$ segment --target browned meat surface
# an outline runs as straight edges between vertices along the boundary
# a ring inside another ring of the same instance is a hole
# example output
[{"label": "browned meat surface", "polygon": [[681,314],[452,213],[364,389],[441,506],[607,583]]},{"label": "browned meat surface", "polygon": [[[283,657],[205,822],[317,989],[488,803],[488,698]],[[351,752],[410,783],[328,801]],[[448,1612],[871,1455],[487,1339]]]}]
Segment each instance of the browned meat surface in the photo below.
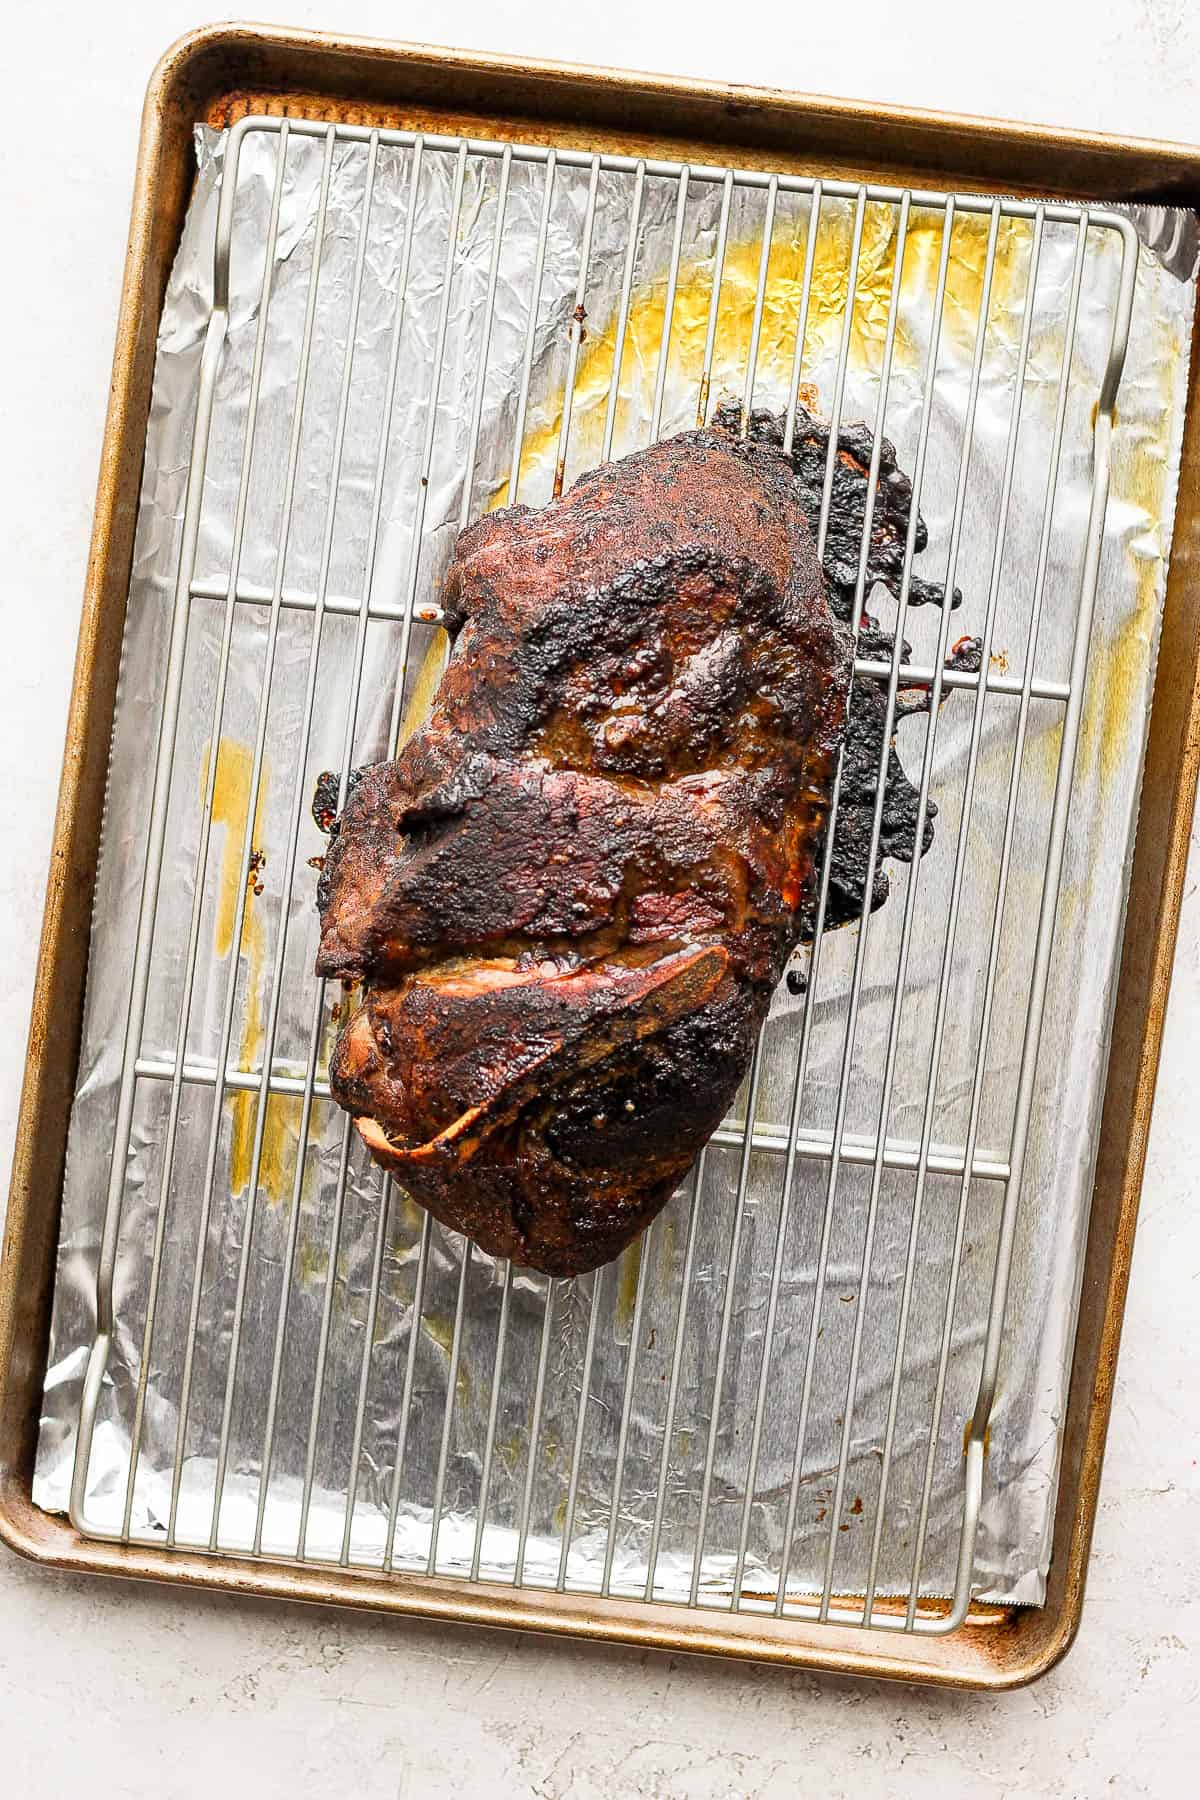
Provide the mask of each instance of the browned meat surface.
[{"label": "browned meat surface", "polygon": [[344,1028],[332,1058],[331,1085],[375,1156],[419,1203],[493,1252],[556,1274],[582,1273],[617,1255],[666,1202],[733,1100],[774,987],[812,912],[819,846],[850,680],[850,635],[834,614],[790,461],[775,447],[716,428],[675,438],[582,477],[563,499],[540,511],[517,507],[488,516],[461,535],[443,599],[456,644],[429,717],[394,762],[374,766],[356,782],[334,834],[321,883],[320,974],[365,979],[364,1001]]}]

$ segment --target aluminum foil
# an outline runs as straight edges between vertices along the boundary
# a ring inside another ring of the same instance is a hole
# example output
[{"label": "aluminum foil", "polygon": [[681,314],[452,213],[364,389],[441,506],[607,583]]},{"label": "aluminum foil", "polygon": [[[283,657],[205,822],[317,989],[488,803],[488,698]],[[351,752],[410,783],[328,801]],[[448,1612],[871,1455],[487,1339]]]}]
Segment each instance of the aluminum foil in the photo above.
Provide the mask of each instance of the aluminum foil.
[{"label": "aluminum foil", "polygon": [[[132,1419],[145,1356],[144,1414],[131,1528],[162,1536],[169,1507],[193,1274],[204,1252],[177,1534],[208,1543],[222,1421],[229,1435],[218,1543],[244,1550],[254,1541],[281,1297],[287,1296],[261,1548],[379,1566],[395,1493],[397,1568],[426,1566],[439,1465],[444,1474],[436,1564],[465,1573],[476,1553],[476,1507],[496,1391],[486,1525],[478,1542],[480,1573],[511,1580],[527,1492],[526,1580],[641,1594],[654,1539],[659,1595],[687,1597],[710,1467],[698,1597],[726,1606],[744,1519],[747,1587],[775,1591],[810,1340],[816,1344],[788,1590],[819,1591],[833,1543],[835,1591],[861,1591],[868,1573],[895,1357],[914,1177],[883,1173],[873,1251],[861,1267],[871,1171],[843,1164],[831,1224],[829,1276],[815,1340],[811,1328],[827,1160],[797,1161],[771,1343],[764,1344],[785,1157],[765,1146],[749,1157],[721,1390],[713,1397],[742,1164],[736,1144],[716,1142],[691,1185],[619,1264],[573,1284],[516,1272],[497,1366],[505,1271],[435,1226],[418,1315],[421,1216],[352,1145],[339,1205],[345,1120],[318,1097],[295,1178],[303,1103],[293,1090],[272,1096],[257,1184],[250,1181],[256,1097],[187,1079],[176,1146],[162,1169],[171,1082],[139,1081],[114,1289],[115,1328],[93,1439],[87,1519],[120,1531]],[[1174,503],[1194,291],[1147,248],[1139,259],[1038,1099],[1021,1212],[975,1570],[999,1599],[1038,1602],[1043,1592],[1125,891]],[[282,526],[286,467],[313,254],[324,144],[293,135],[288,149],[240,553],[242,588],[400,611],[412,565],[456,159],[427,149],[373,558],[373,497],[412,152],[381,148],[351,332],[367,154],[340,142],[334,154],[290,528]],[[232,1060],[261,1067],[282,923],[286,920],[273,1074],[303,1084],[315,985],[311,859],[324,842],[305,804],[295,876],[281,892],[296,782],[307,800],[321,771],[340,768],[349,715],[355,764],[385,754],[392,715],[419,709],[439,665],[437,633],[374,617],[363,638],[360,700],[353,698],[358,622],[349,609],[326,615],[311,731],[301,732],[313,613],[289,607],[268,670],[268,607],[237,605],[186,1063],[212,1069],[231,958],[237,971]],[[226,138],[201,130],[198,179],[161,319],[71,1136],[35,1500],[67,1506],[97,1266],[162,681]],[[169,1070],[179,1009],[278,139],[251,133],[240,155],[228,340],[218,377],[143,1058]],[[1046,224],[1036,288],[1028,294],[1030,227],[1012,219],[999,230],[954,579],[965,597],[949,636],[980,631],[992,567],[999,494],[1026,307],[1033,307],[1013,495],[1002,565],[992,671],[1019,677],[1025,666],[1076,228]],[[466,160],[414,601],[432,605],[458,529],[475,390],[485,371],[470,515],[505,500],[543,193],[544,169],[514,162],[486,361],[482,342],[500,164]],[[846,1132],[872,1143],[908,881],[919,882],[888,1127],[892,1139],[919,1139],[974,698],[950,693],[936,723],[934,845],[915,872],[892,864],[889,903],[870,920]],[[915,1259],[879,1557],[879,1592],[907,1592],[932,1420],[961,1180],[930,1177]],[[1083,279],[1036,658],[1039,679],[1066,680],[1091,482],[1091,435],[1108,350],[1119,247],[1091,234]],[[1006,1157],[1061,720],[1061,701],[1034,700],[1022,772],[995,1013],[987,1048],[978,1157]],[[988,696],[935,1110],[935,1150],[962,1152],[1017,700]],[[970,1182],[921,1590],[945,1595],[952,1585],[962,1514],[964,1426],[975,1401],[1002,1183]],[[943,579],[951,538],[983,281],[987,215],[960,214],[954,225],[921,507],[930,528],[917,569]],[[588,170],[559,167],[551,207],[521,459],[521,499],[550,496],[585,223]],[[828,937],[810,1001],[781,989],[768,1022],[755,1126],[764,1144],[786,1133],[803,1007],[815,1008],[801,1129],[832,1127],[857,928]],[[586,286],[566,480],[598,458],[606,417],[634,184],[632,173],[601,173]],[[677,186],[647,175],[620,375],[614,454],[645,442],[654,404]],[[898,293],[885,429],[911,472],[918,445],[941,211],[913,208]],[[663,430],[695,424],[722,189],[693,182],[663,395]],[[873,420],[895,273],[897,212],[869,203],[865,215],[842,417]],[[780,193],[776,210],[753,401],[786,403],[807,242],[807,196]],[[765,195],[734,190],[710,400],[742,394],[756,295]],[[845,310],[853,203],[826,198],[814,258],[803,376],[829,411]],[[262,861],[234,946],[252,748],[263,694],[269,694],[267,749],[250,831]],[[165,1188],[165,1245],[156,1327],[143,1343],[156,1217]],[[209,1119],[221,1125],[207,1242],[197,1244]],[[913,660],[930,663],[939,635],[934,607],[909,614]],[[899,749],[915,780],[928,718],[907,719]],[[352,377],[332,513],[340,382],[351,347]],[[847,1404],[854,1409],[840,1516],[832,1492]],[[240,1254],[251,1230],[236,1367],[230,1380]],[[756,1478],[746,1507],[754,1417],[767,1353]],[[854,1327],[862,1315],[857,1383],[847,1392]],[[543,1414],[532,1431],[539,1359],[545,1344]],[[676,1335],[689,1244],[692,1269],[683,1331]]]}]

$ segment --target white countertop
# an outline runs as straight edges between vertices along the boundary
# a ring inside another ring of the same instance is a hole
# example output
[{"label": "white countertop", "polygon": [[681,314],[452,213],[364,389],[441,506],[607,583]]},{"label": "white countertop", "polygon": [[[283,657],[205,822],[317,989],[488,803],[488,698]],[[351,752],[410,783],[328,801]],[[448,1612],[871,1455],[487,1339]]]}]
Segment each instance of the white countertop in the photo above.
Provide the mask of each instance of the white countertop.
[{"label": "white countertop", "polygon": [[[802,1791],[831,1796],[1171,1796],[1187,1792],[1200,1710],[1200,1493],[1195,1309],[1200,1299],[1200,1121],[1193,1046],[1200,1023],[1200,899],[1192,876],[1184,910],[1084,1622],[1070,1658],[1031,1690],[989,1698],[826,1679],[609,1649],[54,1577],[0,1554],[0,1784],[18,1800],[87,1792],[103,1800],[326,1796],[434,1800],[447,1796],[778,1800]],[[0,168],[9,273],[0,292],[5,430],[0,434],[6,682],[0,737],[7,850],[0,877],[0,1192],[6,1185],[113,337],[141,97],[152,62],[170,40],[212,15],[181,0],[130,0],[101,9],[71,0],[19,8],[6,28],[6,134]],[[1200,137],[1200,12],[1193,0],[1017,1],[997,13],[946,0],[864,0],[808,18],[805,4],[758,0],[728,37],[728,7],[611,0],[596,9],[452,0],[435,12],[362,0],[291,0],[256,15],[296,24],[1183,139]]]}]

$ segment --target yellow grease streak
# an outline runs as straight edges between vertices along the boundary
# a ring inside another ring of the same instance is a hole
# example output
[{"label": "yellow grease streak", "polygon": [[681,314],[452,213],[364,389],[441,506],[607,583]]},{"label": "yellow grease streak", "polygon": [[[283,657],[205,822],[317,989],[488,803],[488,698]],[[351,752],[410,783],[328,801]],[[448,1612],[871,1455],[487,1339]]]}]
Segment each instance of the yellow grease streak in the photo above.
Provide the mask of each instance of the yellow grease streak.
[{"label": "yellow grease streak", "polygon": [[[897,215],[892,206],[874,202],[865,208],[849,349],[850,364],[875,374],[881,369],[895,266]],[[777,388],[789,380],[802,300],[808,221],[776,231],[770,251],[757,365],[764,387]],[[710,383],[712,392],[741,396],[750,347],[761,254],[761,241],[754,239],[726,249]],[[851,207],[823,213],[814,254],[803,367],[807,369],[838,344],[846,308],[853,220]],[[614,441],[620,445],[623,424],[638,424],[651,412],[666,308],[666,275],[633,294],[618,385]],[[973,342],[984,282],[989,221],[986,216],[960,215],[953,224],[946,285],[944,334],[968,346]],[[585,467],[599,459],[616,349],[616,316],[604,332],[588,336],[580,353],[572,407],[572,460]],[[942,246],[941,214],[916,213],[910,219],[902,267],[894,361],[900,366],[916,361],[916,340],[906,321],[917,311],[928,312]],[[700,392],[712,289],[712,268],[694,263],[681,268],[670,332],[669,367],[673,380]],[[1031,231],[1025,221],[1005,220],[999,226],[990,311],[993,329],[1008,334],[1013,291],[1027,266]],[[520,459],[521,477],[556,460],[564,400],[558,396],[549,422],[527,435]],[[493,497],[493,508],[507,502],[507,481]]]},{"label": "yellow grease streak", "polygon": [[635,1305],[637,1286],[645,1248],[645,1234],[635,1241],[621,1261],[616,1307],[616,1321],[621,1328],[631,1325]]},{"label": "yellow grease streak", "polygon": [[1185,351],[1174,337],[1152,359],[1161,382],[1161,404],[1155,415],[1158,431],[1147,425],[1125,446],[1114,434],[1112,488],[1146,515],[1146,529],[1130,542],[1127,553],[1134,563],[1135,599],[1131,612],[1118,623],[1111,637],[1094,647],[1092,685],[1094,700],[1085,714],[1081,734],[1081,766],[1088,769],[1097,755],[1101,791],[1118,775],[1128,751],[1128,729],[1150,654],[1157,615],[1163,563],[1161,533],[1168,464],[1168,433],[1173,413],[1173,376]]},{"label": "yellow grease streak", "polygon": [[447,632],[439,627],[432,634],[412,689],[398,733],[396,749],[399,750],[428,718],[449,651],[450,641]]},{"label": "yellow grease streak", "polygon": [[[1158,318],[1146,326],[1161,339],[1146,365],[1156,373],[1161,391],[1152,422],[1118,433],[1114,417],[1110,495],[1133,505],[1145,515],[1145,527],[1126,543],[1126,554],[1133,562],[1135,590],[1132,609],[1115,623],[1109,636],[1096,635],[1091,646],[1085,708],[1081,726],[1075,784],[1084,793],[1093,785],[1100,794],[1119,776],[1130,751],[1130,725],[1137,720],[1138,695],[1145,681],[1158,614],[1163,568],[1163,530],[1170,429],[1174,411],[1174,375],[1186,350],[1171,325]],[[1092,859],[1081,881],[1064,889],[1059,916],[1068,930],[1080,903],[1085,904],[1100,860]]]},{"label": "yellow grease streak", "polygon": [[[454,1319],[452,1315],[428,1314],[421,1321],[421,1325],[427,1335],[445,1355],[448,1363],[452,1353],[454,1329]],[[456,1383],[456,1400],[462,1406],[470,1403],[471,1385],[466,1358],[460,1354]]]},{"label": "yellow grease streak", "polygon": [[[897,216],[892,206],[874,202],[865,210],[849,352],[851,365],[880,374],[895,267]],[[802,300],[807,240],[806,218],[776,231],[770,251],[757,366],[765,386],[786,384],[790,376]],[[740,395],[750,347],[762,244],[757,238],[726,247],[709,391]],[[802,372],[838,343],[847,302],[853,209],[842,207],[823,212],[814,253]],[[666,273],[631,296],[618,385],[614,443],[621,446],[623,425],[638,425],[651,414],[666,307]],[[571,462],[586,467],[599,459],[617,344],[617,314],[602,332],[591,332],[580,349],[572,408]],[[984,283],[989,222],[987,216],[959,215],[954,222],[947,270],[944,334],[969,347],[974,340]],[[914,363],[917,345],[905,319],[928,308],[936,286],[943,231],[941,215],[928,212],[911,215],[902,266],[894,363]],[[680,270],[670,334],[669,366],[675,378],[700,394],[712,288],[712,267],[696,262]],[[1032,233],[1025,221],[1005,220],[999,227],[990,312],[993,332],[1016,341],[1012,307],[1026,271]],[[417,674],[398,736],[399,748],[427,721],[450,646],[446,632],[434,632]],[[564,399],[555,397],[549,422],[526,434],[519,460],[520,480],[556,462]],[[494,492],[488,510],[507,504],[507,479]]]},{"label": "yellow grease streak", "polygon": [[[223,736],[219,745],[211,824],[225,828],[218,879],[214,945],[215,958],[221,962],[232,953],[238,905],[238,886],[254,759],[250,746]],[[248,1070],[255,1067],[264,1050],[263,991],[264,987],[265,935],[252,886],[247,893],[237,954],[246,959],[245,1009],[237,1066]],[[271,1203],[277,1203],[291,1187],[297,1149],[301,1103],[299,1096],[273,1094],[268,1097],[258,1182]],[[230,1180],[232,1194],[243,1194],[251,1177],[257,1096],[251,1091],[238,1091],[225,1101],[231,1113]],[[268,773],[263,765],[255,808],[252,848],[261,848],[261,822]],[[199,781],[202,795],[207,790],[209,749],[204,750]]]}]

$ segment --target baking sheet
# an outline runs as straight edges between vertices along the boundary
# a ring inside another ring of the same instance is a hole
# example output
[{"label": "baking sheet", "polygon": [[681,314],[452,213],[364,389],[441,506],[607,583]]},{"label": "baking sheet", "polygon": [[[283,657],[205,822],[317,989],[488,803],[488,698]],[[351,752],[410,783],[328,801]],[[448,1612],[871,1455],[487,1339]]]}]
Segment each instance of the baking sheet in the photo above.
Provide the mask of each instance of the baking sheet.
[{"label": "baking sheet", "polygon": [[[1119,404],[1079,784],[978,1547],[977,1574],[997,1598],[1037,1601],[1042,1595],[1109,1011],[1172,514],[1193,292],[1148,252],[1140,259],[1132,341]],[[201,133],[197,187],[162,321],[71,1139],[46,1404],[34,1497],[51,1510],[65,1506],[95,1282],[149,778],[200,352],[210,307],[216,197],[225,139]],[[268,1109],[220,1542],[245,1547],[253,1534],[271,1354],[283,1281],[290,1292],[264,1549],[295,1554],[307,1447],[317,1444],[307,1553],[337,1557],[343,1520],[383,1181],[354,1148],[340,1236],[330,1253],[343,1120],[317,1102],[301,1191],[301,1226],[293,1269],[283,1269],[300,1102],[278,1095]],[[653,1515],[691,1198],[685,1191],[643,1245],[596,1279],[555,1286],[526,1580],[553,1580],[592,1304],[598,1309],[570,1585],[596,1586],[603,1565],[640,1257],[647,1258],[615,1543],[614,1591],[641,1591]],[[829,1533],[838,1535],[835,1585],[847,1592],[865,1580],[910,1216],[913,1177],[885,1174],[871,1269],[860,1271],[869,1170],[844,1166],[832,1238],[789,1588],[820,1587]],[[350,1556],[377,1565],[382,1549],[411,1343],[414,1372],[395,1563],[424,1567],[441,1439],[462,1243],[435,1227],[419,1321],[412,1318],[419,1232],[416,1209],[396,1198],[386,1214]],[[687,1594],[712,1397],[739,1153],[716,1147],[705,1161],[657,1574],[659,1593]],[[410,153],[379,150],[327,590],[358,602],[367,566],[375,466]],[[756,1153],[746,1194],[729,1351],[718,1411],[701,1595],[725,1604],[741,1518],[784,1159]],[[241,581],[270,590],[323,146],[294,136],[288,150]],[[326,552],[323,533],[366,165],[360,145],[335,151],[286,588],[312,592]],[[417,600],[434,600],[459,516],[493,227],[498,164],[469,157],[430,474]],[[252,1095],[225,1100],[181,1503],[180,1541],[207,1542],[254,1123]],[[372,599],[394,605],[405,588],[455,159],[427,151]],[[116,1329],[93,1450],[88,1520],[119,1530],[169,1083],[140,1084],[116,1283]],[[825,1170],[799,1163],[770,1361],[746,1583],[770,1591],[778,1566],[810,1317]],[[266,851],[241,943],[235,1047],[249,1068],[260,1058],[313,618],[286,612],[274,665],[265,775],[255,804],[254,841]],[[185,1085],[133,1530],[161,1533],[169,1492],[212,1087]],[[238,607],[189,1060],[212,1063],[231,951],[235,890],[262,676],[266,607]],[[190,642],[144,1057],[172,1055],[191,900],[195,826],[208,755],[223,600],[197,600]],[[1023,663],[1075,229],[1047,225],[1035,298],[1029,373],[995,644],[1012,675]],[[276,140],[251,134],[242,149],[228,346],[219,378],[197,577],[224,594]],[[920,1494],[960,1181],[931,1177],[927,1190],[883,1540],[880,1591],[904,1591]],[[1089,488],[1092,411],[1107,350],[1116,279],[1116,241],[1089,245],[1036,672],[1065,680]],[[1061,706],[1035,701],[1021,787],[1020,825],[991,1039],[979,1154],[1005,1157]],[[956,580],[965,595],[953,635],[981,628],[1024,305],[1029,229],[1015,220],[1001,229]],[[1016,701],[989,697],[952,989],[954,1000],[938,1088],[935,1143],[961,1146]],[[971,697],[952,695],[937,724],[934,850],[923,860],[890,1135],[918,1138]],[[922,1591],[949,1590],[961,1517],[961,1444],[975,1389],[1000,1200],[998,1182],[973,1181],[939,1441]],[[504,497],[544,172],[513,164],[470,513]],[[955,226],[922,510],[931,528],[923,574],[944,575],[982,273],[987,218],[960,216]],[[503,1272],[473,1252],[456,1380],[438,1566],[462,1573],[471,1561]],[[522,499],[549,497],[587,193],[587,170],[557,172],[524,449]],[[511,1578],[548,1284],[524,1273],[514,1279],[481,1572]],[[597,459],[615,334],[633,177],[602,173],[567,477]],[[647,176],[616,432],[616,452],[645,440],[652,401],[675,214],[674,184]],[[720,189],[696,184],[689,195],[663,416],[664,430],[692,424],[710,293]],[[885,428],[912,469],[942,215],[913,210]],[[892,866],[893,897],[871,923],[847,1129],[873,1138],[907,871]],[[879,205],[866,212],[843,417],[873,417],[894,261],[896,213]],[[755,401],[778,406],[787,393],[809,200],[779,195]],[[753,311],[764,197],[734,191],[713,380],[713,396],[740,392]],[[828,199],[819,236],[803,376],[829,407],[844,305],[852,203]],[[291,894],[277,1068],[302,1075],[316,924],[306,858],[322,849],[308,825]],[[854,933],[824,945],[803,1128],[831,1125]],[[357,621],[328,617],[304,785],[341,760]],[[353,761],[382,754],[392,710],[402,626],[375,620],[368,628]],[[802,1001],[781,991],[768,1026],[758,1128],[785,1128]],[[843,1517],[830,1518],[849,1343],[860,1307],[866,1312]],[[933,658],[939,621],[932,608],[906,626],[918,661]],[[327,1281],[334,1283],[326,1380],[313,1390]],[[919,767],[921,719],[901,727],[902,754]],[[416,680],[432,634],[412,632],[409,683]]]}]

